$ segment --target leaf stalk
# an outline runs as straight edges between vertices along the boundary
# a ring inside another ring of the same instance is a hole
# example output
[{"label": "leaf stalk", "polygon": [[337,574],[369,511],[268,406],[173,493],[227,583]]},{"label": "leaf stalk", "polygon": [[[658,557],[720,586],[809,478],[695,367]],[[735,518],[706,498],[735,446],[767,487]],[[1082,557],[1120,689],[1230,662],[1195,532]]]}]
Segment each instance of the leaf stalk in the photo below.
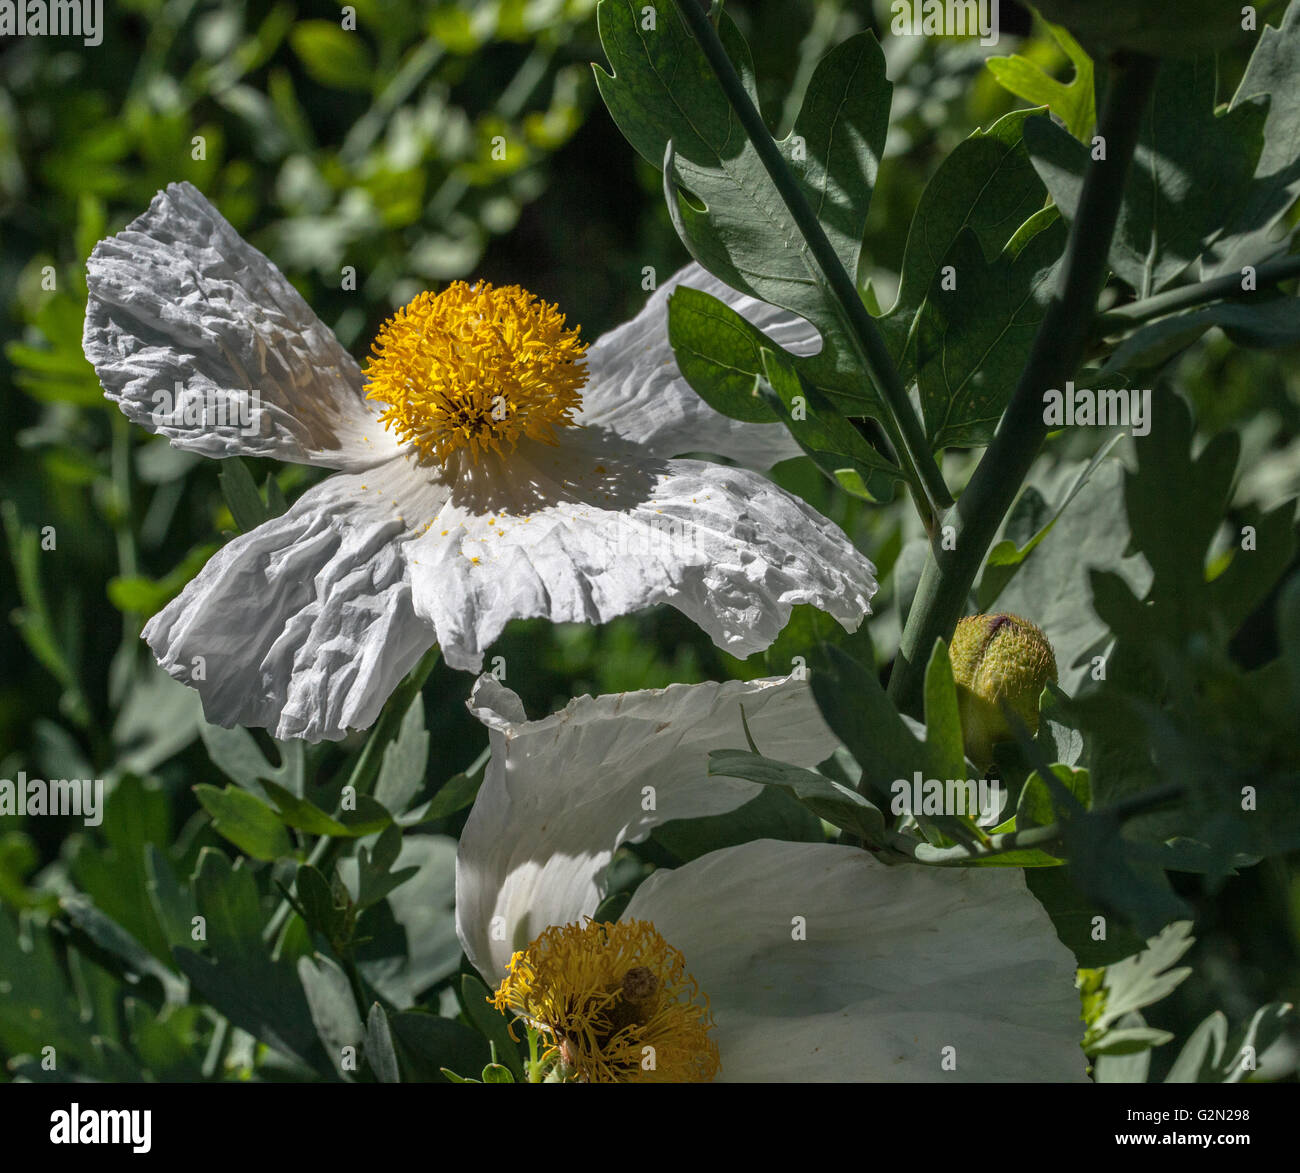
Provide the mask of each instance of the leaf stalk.
[{"label": "leaf stalk", "polygon": [[742,83],[707,13],[693,0],[677,0],[678,8],[773,183],[804,238],[823,280],[834,296],[835,302],[864,368],[880,395],[885,411],[882,423],[929,529],[940,514],[952,505],[952,499],[885,341],[820,224],[803,191],[786,164],[775,141]]}]

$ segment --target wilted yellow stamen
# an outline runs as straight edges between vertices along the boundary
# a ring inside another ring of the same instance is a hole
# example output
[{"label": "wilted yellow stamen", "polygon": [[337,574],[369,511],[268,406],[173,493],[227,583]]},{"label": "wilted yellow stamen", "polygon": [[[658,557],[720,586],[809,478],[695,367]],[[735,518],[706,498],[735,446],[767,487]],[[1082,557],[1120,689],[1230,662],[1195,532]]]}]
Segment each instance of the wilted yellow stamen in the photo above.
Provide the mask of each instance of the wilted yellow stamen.
[{"label": "wilted yellow stamen", "polygon": [[707,1000],[686,970],[683,955],[667,943],[650,922],[639,921],[599,924],[589,919],[586,924],[550,928],[510,960],[509,972],[492,999],[497,1008],[525,1018],[548,1034],[560,1059],[583,1082],[708,1082],[720,1069],[718,1049],[708,1032],[714,1027]]},{"label": "wilted yellow stamen", "polygon": [[508,455],[524,435],[554,445],[554,428],[571,425],[588,374],[578,328],[565,329],[565,315],[518,286],[497,287],[457,281],[439,293],[423,292],[386,322],[375,339],[367,371],[367,397],[387,405],[379,418],[403,441],[414,445],[422,459],[443,464],[453,453],[464,449],[476,461],[485,451]]}]

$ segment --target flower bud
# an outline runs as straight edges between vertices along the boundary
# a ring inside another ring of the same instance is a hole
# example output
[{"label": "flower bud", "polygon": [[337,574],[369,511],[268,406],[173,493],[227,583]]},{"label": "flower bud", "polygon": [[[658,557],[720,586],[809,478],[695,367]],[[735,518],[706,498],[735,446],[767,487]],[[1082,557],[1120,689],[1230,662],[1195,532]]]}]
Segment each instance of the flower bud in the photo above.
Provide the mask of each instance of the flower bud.
[{"label": "flower bud", "polygon": [[950,657],[957,689],[966,755],[981,769],[992,763],[994,743],[1015,738],[1000,703],[1005,702],[1033,734],[1038,730],[1038,700],[1048,681],[1057,681],[1057,668],[1052,647],[1041,629],[1023,618],[1006,613],[965,617],[958,622],[950,647]]}]

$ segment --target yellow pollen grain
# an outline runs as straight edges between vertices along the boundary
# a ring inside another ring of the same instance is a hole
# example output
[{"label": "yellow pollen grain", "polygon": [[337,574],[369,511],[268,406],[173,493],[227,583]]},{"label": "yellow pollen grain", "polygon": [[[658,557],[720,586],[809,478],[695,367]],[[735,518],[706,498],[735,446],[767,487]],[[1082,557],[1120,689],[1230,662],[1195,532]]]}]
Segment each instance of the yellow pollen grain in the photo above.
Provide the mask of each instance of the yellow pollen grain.
[{"label": "yellow pollen grain", "polygon": [[531,1022],[549,1036],[551,1057],[561,1056],[575,1079],[585,1082],[707,1082],[716,1077],[720,1064],[708,1002],[685,967],[685,959],[646,921],[598,923],[588,918],[585,924],[549,928],[510,960],[509,973],[491,999],[496,1007]]},{"label": "yellow pollen grain", "polygon": [[581,406],[581,389],[587,380],[586,345],[579,340],[579,328],[565,328],[565,315],[520,287],[457,281],[439,293],[423,292],[386,322],[375,339],[367,369],[367,397],[384,405],[379,419],[426,462],[442,464],[461,450],[475,461],[488,452],[503,456],[513,451],[523,437],[554,445],[556,428],[575,425],[571,415]]}]

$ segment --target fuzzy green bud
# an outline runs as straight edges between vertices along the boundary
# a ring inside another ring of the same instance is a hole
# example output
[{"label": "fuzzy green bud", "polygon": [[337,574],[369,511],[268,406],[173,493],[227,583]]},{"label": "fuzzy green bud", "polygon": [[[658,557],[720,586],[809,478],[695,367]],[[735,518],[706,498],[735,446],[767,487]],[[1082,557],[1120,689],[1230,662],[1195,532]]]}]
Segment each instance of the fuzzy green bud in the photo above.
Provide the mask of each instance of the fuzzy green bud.
[{"label": "fuzzy green bud", "polygon": [[957,691],[966,755],[982,769],[993,761],[993,744],[1015,738],[1001,707],[1003,701],[1034,734],[1038,729],[1038,700],[1046,683],[1058,680],[1054,651],[1041,629],[1023,618],[1008,614],[988,614],[963,618],[958,623],[949,650]]}]

